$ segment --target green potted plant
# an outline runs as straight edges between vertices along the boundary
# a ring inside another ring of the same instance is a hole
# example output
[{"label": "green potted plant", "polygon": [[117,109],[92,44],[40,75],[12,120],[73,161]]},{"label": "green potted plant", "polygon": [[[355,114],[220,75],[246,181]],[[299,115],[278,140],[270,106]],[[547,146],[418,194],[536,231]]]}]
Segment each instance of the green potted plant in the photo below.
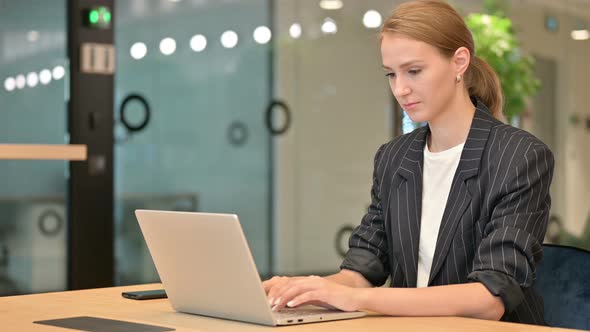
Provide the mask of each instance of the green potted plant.
[{"label": "green potted plant", "polygon": [[488,62],[498,74],[504,94],[504,113],[510,122],[515,117],[525,110],[527,98],[535,94],[540,86],[540,81],[534,76],[534,59],[522,53],[519,43],[515,35],[511,21],[506,15],[500,4],[494,0],[486,0],[484,4],[485,13],[477,13],[469,14],[465,19],[468,27],[471,31],[475,42],[477,55]]}]

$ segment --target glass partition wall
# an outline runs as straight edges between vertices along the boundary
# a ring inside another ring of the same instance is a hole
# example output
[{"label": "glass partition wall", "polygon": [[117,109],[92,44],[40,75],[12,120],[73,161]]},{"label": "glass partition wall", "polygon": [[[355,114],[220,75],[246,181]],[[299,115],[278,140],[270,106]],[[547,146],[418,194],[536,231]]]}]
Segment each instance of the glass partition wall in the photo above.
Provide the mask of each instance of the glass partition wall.
[{"label": "glass partition wall", "polygon": [[[0,143],[64,144],[67,140],[66,115],[67,68],[65,0],[52,0],[50,4],[38,10],[39,1],[28,0],[18,1],[8,1],[0,0],[0,101]],[[67,262],[66,247],[67,213],[66,202],[68,163],[64,161],[16,160],[0,160],[0,296],[41,292],[65,290],[67,286],[66,269]]]},{"label": "glass partition wall", "polygon": [[260,273],[268,274],[270,258],[269,134],[264,121],[264,113],[270,99],[269,71],[270,67],[270,14],[267,0],[249,1],[116,1],[118,20],[116,35],[118,69],[115,84],[116,94],[115,107],[117,111],[115,159],[115,222],[116,284],[127,284],[155,281],[157,276],[133,212],[137,208],[233,213],[238,214]]}]

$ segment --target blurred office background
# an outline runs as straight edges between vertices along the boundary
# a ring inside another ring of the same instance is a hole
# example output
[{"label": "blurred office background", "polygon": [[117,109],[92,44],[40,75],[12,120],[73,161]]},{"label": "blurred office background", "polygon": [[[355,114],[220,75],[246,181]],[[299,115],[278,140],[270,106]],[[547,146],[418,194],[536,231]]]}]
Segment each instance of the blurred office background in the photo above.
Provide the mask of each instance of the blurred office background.
[{"label": "blurred office background", "polygon": [[[373,156],[379,145],[417,126],[407,120],[394,101],[381,67],[377,29],[399,1],[373,0],[117,0],[112,11],[115,19],[116,67],[114,94],[114,237],[110,240],[115,252],[113,285],[123,285],[152,282],[159,280],[132,211],[138,208],[238,213],[259,270],[262,276],[277,274],[329,273],[337,271],[351,228],[359,222],[369,203]],[[590,0],[508,0],[508,13],[524,53],[533,57],[541,88],[513,123],[533,133],[549,145],[557,158],[552,195],[551,224],[545,241],[590,249],[590,110],[585,96],[590,82]],[[68,144],[67,121],[70,65],[67,56],[67,0],[0,0],[0,143]],[[0,160],[0,295],[67,290],[68,161]],[[465,15],[483,10],[484,0],[456,0],[450,2]],[[150,118],[144,129],[145,109],[142,100],[150,106]],[[125,103],[125,120],[120,116]]]}]

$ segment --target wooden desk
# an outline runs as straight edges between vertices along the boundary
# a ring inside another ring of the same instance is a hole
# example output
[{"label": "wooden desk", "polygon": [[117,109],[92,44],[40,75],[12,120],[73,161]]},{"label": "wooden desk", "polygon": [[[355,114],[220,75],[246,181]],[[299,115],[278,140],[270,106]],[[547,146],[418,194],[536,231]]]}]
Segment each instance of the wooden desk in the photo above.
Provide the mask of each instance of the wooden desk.
[{"label": "wooden desk", "polygon": [[[276,328],[173,312],[167,299],[138,301],[125,299],[120,296],[121,291],[155,289],[162,287],[158,284],[108,288],[7,297],[0,297],[0,331],[61,331],[56,327],[34,324],[33,321],[65,318],[77,316],[89,316],[127,321],[173,328],[180,332],[187,331],[276,331],[280,332],[291,331],[337,332],[350,331],[394,331],[413,332],[443,331],[454,332],[458,331],[495,332],[502,331],[515,332],[574,331],[566,329],[562,329],[454,317],[424,318],[389,317],[372,316],[350,320],[308,324]],[[60,329],[65,332],[73,330],[67,329]]]}]

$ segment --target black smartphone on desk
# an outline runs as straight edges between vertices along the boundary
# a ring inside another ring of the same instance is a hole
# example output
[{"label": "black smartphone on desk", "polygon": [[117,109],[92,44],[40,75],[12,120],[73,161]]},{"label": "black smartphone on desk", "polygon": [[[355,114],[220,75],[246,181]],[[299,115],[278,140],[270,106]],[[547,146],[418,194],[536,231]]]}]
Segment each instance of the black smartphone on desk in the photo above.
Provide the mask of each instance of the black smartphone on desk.
[{"label": "black smartphone on desk", "polygon": [[136,291],[122,292],[122,296],[129,299],[140,300],[154,299],[167,298],[167,297],[166,293],[164,289],[160,289],[156,290]]}]

